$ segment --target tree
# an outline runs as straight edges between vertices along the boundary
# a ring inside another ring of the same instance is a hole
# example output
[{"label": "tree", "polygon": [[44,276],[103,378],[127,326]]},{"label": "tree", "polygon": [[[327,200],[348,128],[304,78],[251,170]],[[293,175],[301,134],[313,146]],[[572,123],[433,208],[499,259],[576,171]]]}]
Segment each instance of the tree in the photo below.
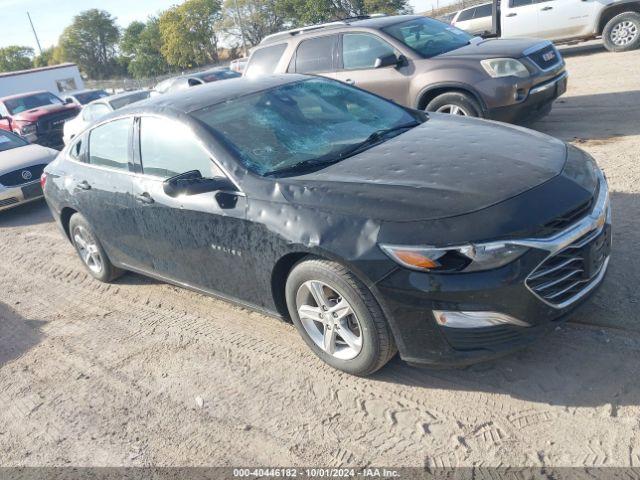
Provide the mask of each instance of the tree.
[{"label": "tree", "polygon": [[34,51],[31,47],[12,45],[0,49],[0,72],[7,72],[27,69],[32,68],[33,64],[32,59],[34,55]]},{"label": "tree", "polygon": [[377,13],[394,14],[410,13],[411,9],[408,0],[278,0],[278,8],[291,24],[298,26],[332,21],[353,16]]},{"label": "tree", "polygon": [[97,9],[90,9],[74,17],[72,24],[65,29],[60,38],[60,45],[63,49],[65,58],[78,64],[79,68],[89,77],[94,79],[105,78],[119,72],[119,68],[116,59],[116,49],[120,36],[120,32],[115,22],[115,18],[105,11]]},{"label": "tree", "polygon": [[[247,46],[256,46],[265,36],[279,31],[283,29],[285,25],[285,18],[282,10],[278,6],[278,0],[225,0],[223,7],[223,19],[220,24],[220,28],[228,35],[234,38],[242,44],[243,38]],[[242,24],[242,30],[239,28]]]},{"label": "tree", "polygon": [[162,13],[159,19],[159,29],[162,42],[161,51],[167,61],[171,65],[183,68],[187,68],[218,62],[218,38],[215,26],[221,19],[221,0],[187,0],[182,4],[171,8]]},{"label": "tree", "polygon": [[141,22],[134,22],[128,26],[124,33],[120,44],[120,48],[123,54],[129,57],[128,72],[136,78],[154,77],[169,72],[169,66],[166,61],[161,52],[162,39],[160,34],[159,21],[156,17],[150,17],[146,24]]}]

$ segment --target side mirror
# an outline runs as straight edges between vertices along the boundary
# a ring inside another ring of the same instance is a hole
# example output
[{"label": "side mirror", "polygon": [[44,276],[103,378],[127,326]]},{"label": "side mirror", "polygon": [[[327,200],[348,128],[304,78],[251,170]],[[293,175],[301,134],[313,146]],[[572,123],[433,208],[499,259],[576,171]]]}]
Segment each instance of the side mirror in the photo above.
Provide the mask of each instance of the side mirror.
[{"label": "side mirror", "polygon": [[204,193],[229,190],[234,190],[235,186],[226,178],[221,177],[207,178],[203,178],[200,172],[196,170],[184,173],[170,178],[164,181],[163,185],[163,189],[166,194],[171,197],[176,197],[182,195],[194,195]]},{"label": "side mirror", "polygon": [[376,58],[374,65],[374,69],[384,68],[394,66],[398,66],[400,63],[400,59],[394,54],[389,54]]}]

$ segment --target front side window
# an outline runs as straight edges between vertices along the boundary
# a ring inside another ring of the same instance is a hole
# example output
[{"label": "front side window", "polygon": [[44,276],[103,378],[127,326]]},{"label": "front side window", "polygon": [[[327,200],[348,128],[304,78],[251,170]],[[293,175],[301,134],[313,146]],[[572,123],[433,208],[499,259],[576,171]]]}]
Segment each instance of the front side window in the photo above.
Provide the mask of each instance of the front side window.
[{"label": "front side window", "polygon": [[91,102],[108,96],[107,92],[103,90],[96,90],[87,92],[79,93],[74,95],[76,99],[81,105],[85,105]]},{"label": "front side window", "polygon": [[386,42],[370,34],[345,34],[343,37],[343,66],[345,70],[366,69],[374,68],[375,64],[377,58],[395,54],[395,50]]},{"label": "front side window", "polygon": [[91,131],[89,137],[89,164],[123,170],[128,170],[129,158],[130,135],[132,123],[132,118],[124,118],[101,125]]},{"label": "front side window", "polygon": [[203,177],[208,178],[224,175],[216,168],[209,155],[201,146],[193,132],[185,124],[158,117],[142,117],[140,123],[140,154],[144,174],[166,179],[184,173],[198,170]]},{"label": "front side window", "polygon": [[428,58],[448,52],[462,47],[469,44],[473,36],[457,28],[427,17],[415,19],[385,27],[383,31],[400,41],[422,56]]},{"label": "front side window", "polygon": [[[374,133],[407,125],[414,126],[418,123],[416,117],[400,106],[363,91],[351,88],[338,82],[317,78],[283,85],[264,91],[229,100],[223,103],[207,107],[192,114],[224,138],[229,148],[247,169],[260,175],[272,174],[298,166],[302,169],[311,162],[325,161],[334,163],[347,157],[354,147],[362,144]],[[401,128],[396,134],[403,133]]]},{"label": "front side window", "polygon": [[105,115],[106,115],[112,111],[106,104],[98,103],[96,104],[92,104],[87,106],[83,111],[83,120],[90,122],[96,120]]},{"label": "front side window", "polygon": [[15,115],[22,112],[47,105],[62,105],[63,101],[58,97],[48,92],[43,92],[23,97],[8,99],[4,102],[6,107],[11,115]]},{"label": "front side window", "polygon": [[246,76],[251,77],[265,75],[269,75],[274,73],[281,58],[287,46],[286,44],[282,44],[261,48],[255,51],[250,58],[246,71]]},{"label": "front side window", "polygon": [[457,22],[467,21],[472,19],[474,15],[475,9],[476,8],[470,8],[472,9],[468,9],[461,12],[457,20]]},{"label": "front side window", "polygon": [[337,45],[338,35],[332,35],[309,39],[301,42],[297,49],[295,59],[295,72],[303,74],[308,73],[312,73],[329,72],[334,70],[334,61]]},{"label": "front side window", "polygon": [[515,8],[534,4],[536,0],[510,0],[510,7]]},{"label": "front side window", "polygon": [[492,4],[485,4],[487,5],[482,5],[476,8],[474,18],[484,18],[492,16],[493,12],[493,9]]}]

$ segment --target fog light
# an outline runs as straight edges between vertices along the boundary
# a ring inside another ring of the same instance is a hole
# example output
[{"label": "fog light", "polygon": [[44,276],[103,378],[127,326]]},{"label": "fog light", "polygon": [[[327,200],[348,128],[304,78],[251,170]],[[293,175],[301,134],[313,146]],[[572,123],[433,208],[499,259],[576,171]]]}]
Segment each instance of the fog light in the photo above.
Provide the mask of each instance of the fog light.
[{"label": "fog light", "polygon": [[530,324],[505,314],[495,312],[465,311],[433,311],[437,324],[450,328],[483,328],[501,325],[513,325],[523,327],[530,327]]}]

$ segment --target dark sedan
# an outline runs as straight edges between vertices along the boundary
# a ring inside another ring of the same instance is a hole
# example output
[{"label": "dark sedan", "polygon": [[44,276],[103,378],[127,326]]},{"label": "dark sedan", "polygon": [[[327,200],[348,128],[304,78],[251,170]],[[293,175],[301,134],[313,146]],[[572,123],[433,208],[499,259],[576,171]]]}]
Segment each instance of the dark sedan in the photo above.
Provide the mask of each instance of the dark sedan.
[{"label": "dark sedan", "polygon": [[525,345],[561,320],[600,285],[608,267],[611,235],[608,187],[602,172],[587,154],[550,137],[516,127],[408,109],[361,90],[322,78],[291,75],[254,80],[240,79],[157,97],[111,114],[75,139],[47,169],[43,179],[45,196],[55,218],[94,278],[111,282],[127,269],[291,319],[310,348],[330,366],[364,376],[380,368],[399,350],[402,359],[414,364],[465,364],[499,355]]}]

